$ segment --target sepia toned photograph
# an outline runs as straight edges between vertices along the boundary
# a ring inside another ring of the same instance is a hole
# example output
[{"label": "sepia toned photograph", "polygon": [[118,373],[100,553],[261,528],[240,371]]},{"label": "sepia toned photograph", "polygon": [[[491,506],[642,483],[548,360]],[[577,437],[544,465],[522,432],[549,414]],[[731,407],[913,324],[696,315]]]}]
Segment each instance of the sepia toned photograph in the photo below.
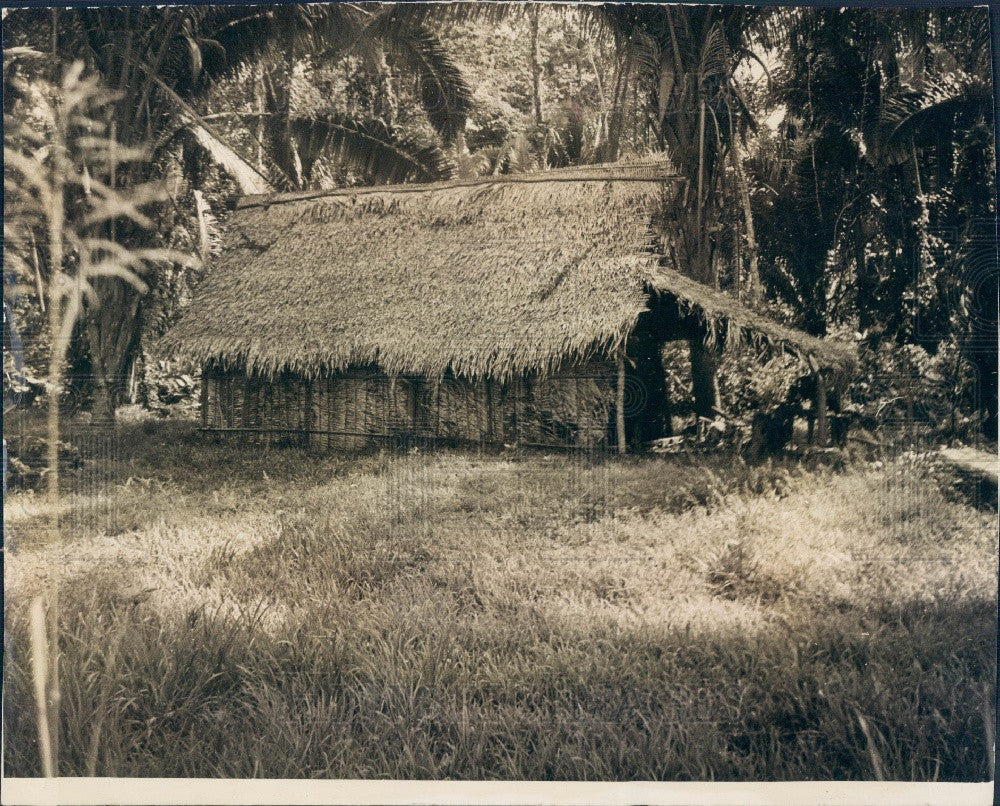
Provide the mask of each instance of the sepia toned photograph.
[{"label": "sepia toned photograph", "polygon": [[269,779],[436,782],[840,782],[981,784],[994,780],[998,575],[997,456],[998,272],[994,43],[989,7],[837,7],[515,2],[22,7],[3,9],[4,201],[4,539],[3,778]]}]

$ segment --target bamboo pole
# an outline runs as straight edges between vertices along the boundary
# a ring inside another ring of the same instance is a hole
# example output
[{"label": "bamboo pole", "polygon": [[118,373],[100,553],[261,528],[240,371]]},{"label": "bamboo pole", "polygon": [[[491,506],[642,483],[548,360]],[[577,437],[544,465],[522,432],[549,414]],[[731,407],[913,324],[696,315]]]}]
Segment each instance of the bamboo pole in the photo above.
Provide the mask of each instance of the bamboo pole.
[{"label": "bamboo pole", "polygon": [[822,447],[826,447],[829,442],[829,428],[827,410],[827,404],[826,383],[821,373],[816,373],[816,406],[817,428],[817,440]]},{"label": "bamboo pole", "polygon": [[207,409],[208,403],[208,379],[207,375],[208,371],[207,367],[203,367],[200,387],[200,415],[201,425],[204,429],[208,424],[208,413]]},{"label": "bamboo pole", "polygon": [[618,453],[623,456],[626,452],[625,411],[624,413],[625,401],[625,360],[624,351],[618,356],[617,369],[617,390],[616,413],[616,426]]},{"label": "bamboo pole", "polygon": [[[685,181],[683,177],[666,172],[668,166],[660,163],[617,166],[613,163],[591,165],[505,175],[493,175],[471,179],[444,180],[436,182],[354,187],[322,190],[295,191],[277,194],[270,193],[248,194],[236,200],[235,209],[239,210],[256,207],[269,207],[280,204],[324,198],[346,197],[351,198],[363,195],[374,195],[420,193],[452,189],[513,184],[602,182],[625,182],[681,184]],[[199,125],[206,120],[198,116]]]},{"label": "bamboo pole", "polygon": [[829,439],[829,427],[827,411],[827,394],[825,378],[813,359],[809,357],[808,362],[815,384],[815,390],[816,440],[821,447],[827,447]]}]

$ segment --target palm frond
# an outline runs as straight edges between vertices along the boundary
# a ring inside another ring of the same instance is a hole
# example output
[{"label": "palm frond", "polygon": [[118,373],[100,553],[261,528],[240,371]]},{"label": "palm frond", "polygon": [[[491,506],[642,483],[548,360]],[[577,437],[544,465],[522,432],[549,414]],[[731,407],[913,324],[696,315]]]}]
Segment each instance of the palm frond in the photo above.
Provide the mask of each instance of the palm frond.
[{"label": "palm frond", "polygon": [[454,171],[454,166],[443,151],[436,145],[414,135],[400,134],[380,120],[360,119],[339,113],[330,113],[318,116],[293,118],[290,125],[304,163],[314,161],[321,156],[327,156],[362,174],[373,183],[398,183],[412,181],[433,181],[450,177]]},{"label": "palm frond", "polygon": [[[201,90],[209,85],[209,80],[231,75],[240,67],[254,62],[279,45],[287,52],[318,53],[345,48],[360,38],[369,14],[360,7],[350,3],[329,3],[318,5],[293,4],[281,5],[213,6],[201,10],[199,24],[202,65],[201,70],[202,81],[190,86],[190,90]],[[181,94],[187,86],[179,86]]]},{"label": "palm frond", "polygon": [[715,76],[727,76],[732,72],[733,61],[723,26],[717,22],[710,29],[701,48],[698,67],[698,71],[702,80]]},{"label": "palm frond", "polygon": [[495,174],[505,173],[524,173],[539,169],[539,161],[533,151],[529,139],[522,133],[517,133],[501,145],[496,164]]},{"label": "palm frond", "polygon": [[886,104],[882,122],[888,128],[887,143],[891,145],[912,141],[918,144],[933,143],[941,131],[952,130],[958,125],[963,125],[980,116],[992,114],[993,94],[991,83],[980,78],[965,76],[952,76],[934,81],[924,81],[918,90],[898,96]]},{"label": "palm frond", "polygon": [[146,66],[140,62],[140,67],[147,72],[152,83],[162,97],[174,108],[179,119],[216,163],[236,180],[242,192],[246,194],[265,193],[271,189],[267,181],[248,161],[242,157],[218,135],[213,131],[211,126],[182,98],[169,86]]},{"label": "palm frond", "polygon": [[451,59],[436,36],[426,26],[414,24],[398,14],[395,7],[379,13],[365,30],[363,36],[376,40],[385,50],[393,62],[415,77],[419,85],[421,103],[432,126],[449,143],[465,128],[466,121],[473,111],[472,93],[461,72]]}]

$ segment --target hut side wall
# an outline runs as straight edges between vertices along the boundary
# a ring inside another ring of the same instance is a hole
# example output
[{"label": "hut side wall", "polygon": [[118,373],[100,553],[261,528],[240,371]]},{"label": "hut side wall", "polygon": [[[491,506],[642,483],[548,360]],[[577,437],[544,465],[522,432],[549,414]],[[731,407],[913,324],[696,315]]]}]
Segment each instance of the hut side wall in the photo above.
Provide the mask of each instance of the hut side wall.
[{"label": "hut side wall", "polygon": [[614,435],[608,432],[614,420],[617,382],[617,367],[614,362],[598,359],[581,366],[567,368],[547,377],[528,376],[514,389],[517,415],[517,435],[519,443],[544,445],[568,443],[590,449],[612,443]]},{"label": "hut side wall", "polygon": [[597,359],[583,366],[566,368],[548,376],[529,375],[503,384],[491,380],[473,381],[451,378],[419,384],[416,396],[415,436],[445,441],[488,444],[511,444],[597,447],[607,441],[609,423],[614,405],[617,378],[615,364]]},{"label": "hut side wall", "polygon": [[311,428],[308,415],[309,384],[299,377],[291,374],[284,374],[272,380],[265,380],[257,376],[247,376],[242,371],[207,368],[204,375],[203,425],[209,429],[244,434],[246,438],[264,443],[281,442],[304,443],[307,431]]},{"label": "hut side wall", "polygon": [[476,381],[447,377],[439,381],[409,377],[392,378],[383,373],[359,368],[309,381],[287,373],[272,380],[209,367],[204,373],[203,425],[208,429],[243,433],[267,442],[292,440],[318,449],[359,450],[411,438],[446,443],[509,444],[599,447],[609,442],[609,425],[613,420],[617,377],[615,363],[601,359],[583,365],[566,368],[550,376],[529,375],[505,384],[486,379]]},{"label": "hut side wall", "polygon": [[405,436],[412,432],[414,417],[414,381],[402,378],[392,379],[380,373],[358,369],[316,379],[311,384],[310,408],[313,433],[308,436],[311,447],[341,450],[359,450],[383,442],[388,438]]}]

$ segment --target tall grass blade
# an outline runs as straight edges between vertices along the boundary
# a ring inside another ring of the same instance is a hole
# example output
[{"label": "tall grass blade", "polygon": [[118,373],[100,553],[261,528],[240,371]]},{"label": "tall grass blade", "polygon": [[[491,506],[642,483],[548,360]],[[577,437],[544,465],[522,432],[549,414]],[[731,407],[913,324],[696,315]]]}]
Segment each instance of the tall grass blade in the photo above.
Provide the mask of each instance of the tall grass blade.
[{"label": "tall grass blade", "polygon": [[871,759],[876,780],[881,781],[888,780],[878,747],[874,737],[873,732],[867,721],[859,711],[856,711],[857,718],[860,726],[865,736],[867,748]]},{"label": "tall grass blade", "polygon": [[987,775],[991,777],[995,774],[995,724],[996,714],[995,707],[991,707],[991,696],[990,685],[988,682],[984,687],[983,715],[986,738],[987,760],[988,764]]},{"label": "tall grass blade", "polygon": [[40,596],[33,600],[30,611],[30,638],[33,678],[38,718],[37,723],[39,744],[43,773],[44,777],[54,777],[56,768],[54,748],[50,732],[50,720],[48,704],[49,664],[49,649],[46,633],[44,604]]}]

